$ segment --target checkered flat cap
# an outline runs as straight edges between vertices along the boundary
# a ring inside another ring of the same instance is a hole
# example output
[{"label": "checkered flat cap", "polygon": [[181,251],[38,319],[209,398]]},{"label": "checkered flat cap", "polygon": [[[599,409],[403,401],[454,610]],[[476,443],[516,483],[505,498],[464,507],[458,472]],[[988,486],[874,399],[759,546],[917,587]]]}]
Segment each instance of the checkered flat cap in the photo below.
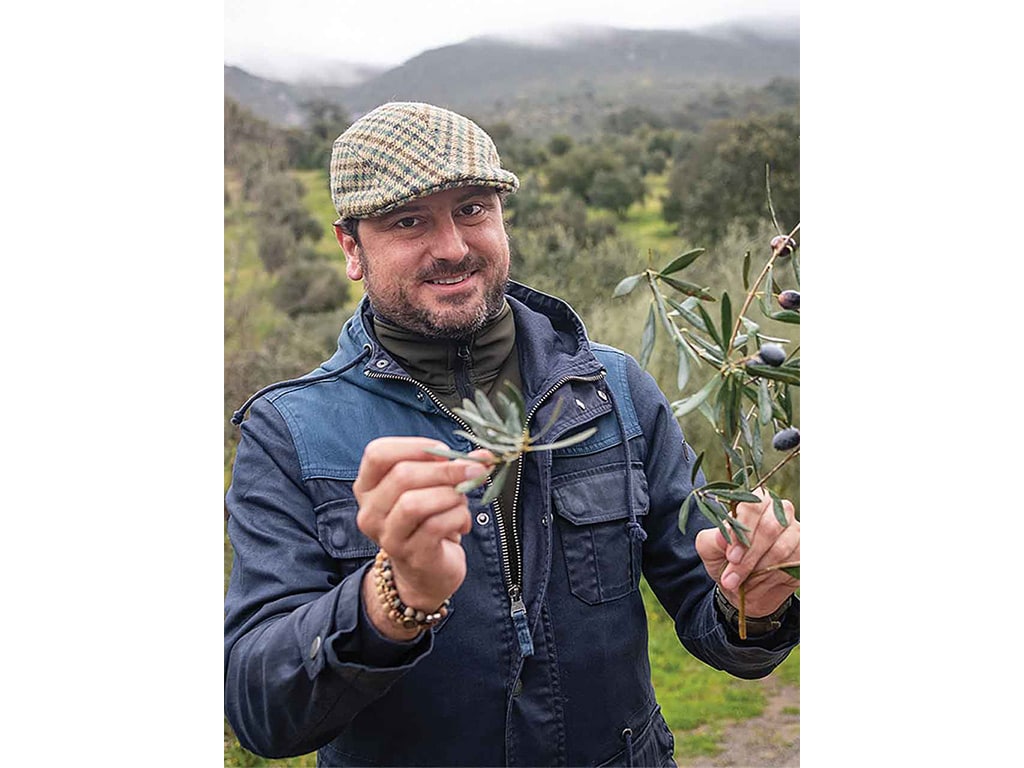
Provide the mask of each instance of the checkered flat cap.
[{"label": "checkered flat cap", "polygon": [[466,186],[484,186],[515,193],[520,183],[516,175],[502,168],[496,148],[488,134],[472,121],[451,111],[424,103],[392,102],[381,105],[359,119],[334,141],[330,169],[330,183],[333,203],[341,219],[378,216],[416,199],[447,189]]}]

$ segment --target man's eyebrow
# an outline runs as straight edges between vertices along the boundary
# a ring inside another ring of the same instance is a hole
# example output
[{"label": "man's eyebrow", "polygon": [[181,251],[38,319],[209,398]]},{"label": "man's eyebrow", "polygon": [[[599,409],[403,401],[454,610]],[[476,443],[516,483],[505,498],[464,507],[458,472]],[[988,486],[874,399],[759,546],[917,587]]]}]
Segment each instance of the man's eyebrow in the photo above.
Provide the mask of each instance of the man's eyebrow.
[{"label": "man's eyebrow", "polygon": [[[383,219],[415,213],[428,207],[417,201],[412,201],[379,216]],[[466,192],[455,199],[455,203],[460,203],[472,198],[489,194],[492,190],[486,187],[472,187]]]},{"label": "man's eyebrow", "polygon": [[457,198],[457,202],[462,202],[471,198],[483,195],[487,195],[493,192],[493,190],[487,187],[472,187],[465,193]]},{"label": "man's eyebrow", "polygon": [[391,210],[381,216],[380,218],[388,218],[422,210],[425,206],[414,201]]}]

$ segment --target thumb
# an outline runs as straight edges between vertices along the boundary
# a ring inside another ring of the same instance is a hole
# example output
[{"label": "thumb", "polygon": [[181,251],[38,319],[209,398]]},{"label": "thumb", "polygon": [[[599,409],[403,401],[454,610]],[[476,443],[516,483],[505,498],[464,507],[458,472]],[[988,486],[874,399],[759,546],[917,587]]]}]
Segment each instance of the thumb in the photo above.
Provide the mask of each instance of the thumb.
[{"label": "thumb", "polygon": [[707,564],[717,563],[725,560],[728,543],[717,528],[709,528],[699,531],[695,539],[695,545],[698,553],[702,560]]}]

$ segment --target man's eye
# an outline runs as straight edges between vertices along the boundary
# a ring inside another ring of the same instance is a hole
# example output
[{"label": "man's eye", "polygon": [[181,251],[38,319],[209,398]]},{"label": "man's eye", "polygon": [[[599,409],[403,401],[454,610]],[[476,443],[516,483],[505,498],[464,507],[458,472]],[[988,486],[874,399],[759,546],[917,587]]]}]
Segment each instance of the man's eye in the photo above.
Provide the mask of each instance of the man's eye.
[{"label": "man's eye", "polygon": [[415,226],[417,222],[416,217],[405,217],[400,219],[395,222],[394,227],[402,229],[407,229],[411,228]]},{"label": "man's eye", "polygon": [[472,203],[464,206],[460,209],[460,213],[464,216],[473,216],[478,215],[484,211],[484,207],[478,203]]}]

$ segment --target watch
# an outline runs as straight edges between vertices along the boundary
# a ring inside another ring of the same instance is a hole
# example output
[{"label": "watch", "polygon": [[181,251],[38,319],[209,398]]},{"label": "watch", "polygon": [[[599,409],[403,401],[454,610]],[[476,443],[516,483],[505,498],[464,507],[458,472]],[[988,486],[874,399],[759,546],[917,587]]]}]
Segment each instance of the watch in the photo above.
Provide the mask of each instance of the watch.
[{"label": "watch", "polygon": [[[746,628],[748,637],[756,635],[762,635],[782,627],[782,619],[792,602],[791,595],[780,607],[766,617],[745,617]],[[730,603],[716,583],[715,590],[715,603],[720,614],[727,624],[738,633],[739,629],[738,609]]]}]

